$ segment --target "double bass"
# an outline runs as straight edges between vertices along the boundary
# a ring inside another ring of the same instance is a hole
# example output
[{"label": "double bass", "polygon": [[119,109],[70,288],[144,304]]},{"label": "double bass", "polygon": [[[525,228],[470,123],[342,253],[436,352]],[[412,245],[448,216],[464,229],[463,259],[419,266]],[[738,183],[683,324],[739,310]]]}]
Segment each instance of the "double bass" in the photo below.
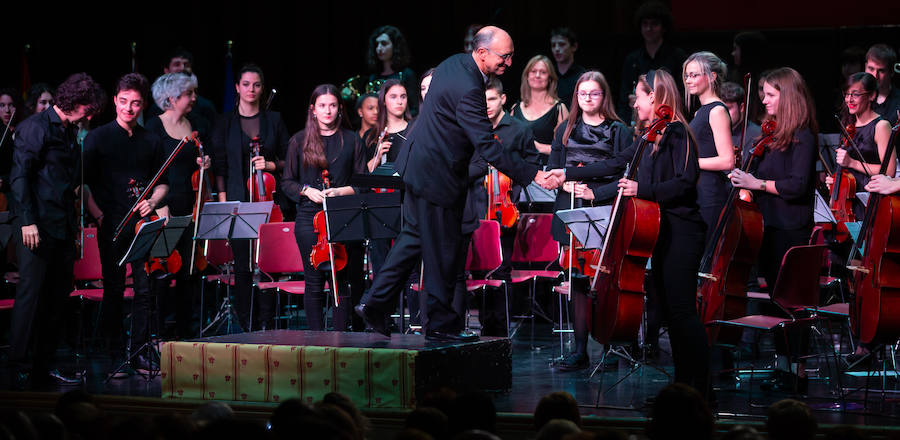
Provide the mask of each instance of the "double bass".
[{"label": "double bass", "polygon": [[[851,249],[848,267],[853,273],[853,279],[850,287],[856,298],[851,304],[851,321],[853,329],[863,343],[893,343],[900,335],[900,196],[871,193],[858,238]],[[885,157],[891,157],[898,128],[893,126]],[[883,160],[879,174],[885,174],[890,161]],[[861,255],[861,260],[853,260],[858,250]],[[858,246],[860,242],[864,243],[864,248]]]},{"label": "double bass", "polygon": [[[729,196],[716,224],[713,234],[709,237],[701,262],[699,271],[700,283],[699,290],[702,300],[699,314],[703,322],[730,319],[746,315],[746,285],[751,269],[756,263],[764,232],[763,219],[758,207],[753,201],[741,199],[739,188],[732,187]],[[775,120],[770,120],[763,123],[761,137],[754,145],[750,156],[741,169],[748,173],[754,160],[759,159],[772,140],[776,125]],[[732,345],[739,345],[741,336],[741,328],[723,328],[716,326],[706,328],[710,343],[717,342]]]},{"label": "double bass", "polygon": [[[609,225],[602,250],[593,265],[598,267],[591,284],[591,291],[596,293],[592,306],[591,332],[594,339],[601,343],[620,342],[630,342],[636,339],[641,322],[644,302],[644,283],[646,264],[652,253],[659,235],[661,216],[659,205],[655,202],[622,195],[624,190],[620,188],[613,207]],[[671,122],[673,115],[671,107],[663,105],[656,110],[656,118],[643,133],[635,154],[625,172],[625,178],[633,180],[647,144],[658,140],[667,124]]]}]

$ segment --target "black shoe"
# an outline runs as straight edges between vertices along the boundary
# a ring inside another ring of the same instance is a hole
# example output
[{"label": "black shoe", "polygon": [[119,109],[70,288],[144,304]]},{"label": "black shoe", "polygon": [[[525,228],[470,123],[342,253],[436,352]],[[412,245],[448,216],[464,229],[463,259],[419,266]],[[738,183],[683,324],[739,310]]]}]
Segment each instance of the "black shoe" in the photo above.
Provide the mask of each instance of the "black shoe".
[{"label": "black shoe", "polygon": [[52,369],[48,374],[48,381],[50,384],[63,385],[76,385],[81,383],[81,380],[73,375],[64,374],[57,369]]},{"label": "black shoe", "polygon": [[579,370],[587,369],[590,365],[589,357],[585,354],[581,353],[570,353],[570,354],[554,362],[553,367],[562,372],[578,371]]},{"label": "black shoe", "polygon": [[159,366],[154,360],[142,354],[136,357],[132,363],[134,370],[141,374],[148,374],[151,372],[159,371]]},{"label": "black shoe", "polygon": [[365,304],[359,304],[353,308],[355,313],[365,321],[366,326],[374,332],[384,335],[386,337],[390,337],[391,332],[387,324],[387,316],[374,308],[366,306]]},{"label": "black shoe", "polygon": [[[762,383],[759,388],[764,391],[771,391],[785,393],[795,393],[805,395],[808,393],[808,377],[797,377],[792,374],[789,373],[785,374],[776,374],[775,378]],[[796,379],[796,390],[794,387]]]},{"label": "black shoe", "polygon": [[426,330],[426,340],[432,341],[451,342],[471,342],[478,341],[479,339],[477,334],[470,332],[463,331],[457,332],[446,332],[434,330]]}]

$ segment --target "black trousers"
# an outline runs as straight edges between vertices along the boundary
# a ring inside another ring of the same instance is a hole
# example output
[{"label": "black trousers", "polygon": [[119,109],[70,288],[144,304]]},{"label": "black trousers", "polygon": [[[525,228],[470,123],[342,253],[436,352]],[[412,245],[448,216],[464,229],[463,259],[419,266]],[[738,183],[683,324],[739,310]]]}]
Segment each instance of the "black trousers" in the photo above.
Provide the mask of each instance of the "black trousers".
[{"label": "black trousers", "polygon": [[[306,313],[308,329],[318,331],[325,330],[325,319],[324,308],[328,305],[324,287],[326,280],[331,285],[331,272],[324,270],[320,270],[312,265],[310,261],[310,254],[313,247],[318,242],[318,235],[315,231],[313,218],[317,211],[302,208],[297,211],[295,223],[295,236],[301,255],[304,267],[305,292],[303,296],[304,306]],[[350,286],[347,279],[348,267],[337,273],[337,286],[331,286],[332,291],[337,290],[339,306],[333,307],[332,317],[334,322],[333,329],[337,331],[346,331],[350,323],[349,318],[349,313],[352,308]]]},{"label": "black trousers", "polygon": [[675,371],[675,381],[690,385],[706,396],[709,391],[709,348],[704,327],[697,312],[696,294],[697,288],[697,274],[704,246],[705,226],[702,222],[691,221],[663,213],[661,221],[659,237],[652,256],[652,280],[657,293],[663,315],[669,324],[669,332]]},{"label": "black trousers", "polygon": [[[40,244],[33,252],[22,243],[21,224],[14,222],[13,231],[18,259],[20,278],[16,288],[15,305],[12,314],[10,333],[10,348],[9,361],[14,368],[24,370],[31,367],[35,378],[45,375],[50,368],[62,328],[63,311],[67,297],[72,290],[73,269],[76,253],[73,237],[61,240],[49,237],[39,229],[40,237]],[[29,357],[29,350],[34,354]]]},{"label": "black trousers", "polygon": [[466,246],[467,242],[461,239],[462,206],[444,207],[437,205],[410,191],[406,191],[402,207],[404,224],[390,251],[367,296],[363,301],[366,305],[387,314],[396,307],[397,297],[403,290],[412,272],[418,270],[420,258],[424,265],[425,308],[427,315],[426,329],[447,332],[457,332],[463,328],[464,318],[452,304],[458,276],[465,268]]},{"label": "black trousers", "polygon": [[[125,255],[134,236],[133,226],[126,226],[117,240],[113,241],[116,225],[119,223],[110,217],[98,230],[98,244],[100,256],[104,290],[101,306],[100,325],[101,333],[112,351],[122,350],[126,333],[123,327],[123,300],[126,281],[126,265],[119,266],[118,262]],[[149,338],[149,318],[156,299],[151,291],[149,278],[144,267],[144,260],[131,263],[134,295],[132,312],[133,326],[133,338],[132,343],[136,346],[141,344]]]},{"label": "black trousers", "polygon": [[[257,330],[274,328],[274,311],[275,298],[274,294],[261,294],[252,296],[253,283],[252,266],[253,262],[250,254],[251,246],[255,244],[255,240],[241,239],[237,239],[229,241],[234,255],[234,274],[235,280],[233,291],[240,327],[245,330],[251,329],[251,318],[253,319],[252,330]],[[253,316],[251,317],[251,299],[252,305]]]}]

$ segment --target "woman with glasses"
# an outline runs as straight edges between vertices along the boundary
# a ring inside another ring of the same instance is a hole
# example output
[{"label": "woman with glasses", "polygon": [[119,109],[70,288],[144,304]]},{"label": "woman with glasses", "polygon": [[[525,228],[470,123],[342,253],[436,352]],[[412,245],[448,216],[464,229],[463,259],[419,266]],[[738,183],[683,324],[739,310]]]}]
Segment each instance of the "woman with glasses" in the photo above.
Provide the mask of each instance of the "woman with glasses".
[{"label": "woman with glasses", "polygon": [[731,135],[731,122],[728,109],[719,96],[719,89],[725,78],[727,70],[725,63],[711,52],[698,52],[689,56],[683,64],[684,97],[686,108],[690,108],[692,99],[696,97],[700,105],[690,123],[690,127],[696,139],[699,158],[700,171],[697,192],[701,215],[707,226],[707,239],[713,232],[729,192],[726,173],[735,167],[735,158]]},{"label": "woman with glasses", "polygon": [[[557,126],[568,117],[568,112],[556,94],[558,78],[554,66],[549,58],[543,55],[537,55],[530,59],[522,73],[520,92],[520,102],[513,105],[510,112],[511,116],[523,122],[531,128],[535,138],[534,144],[540,154],[541,164],[547,164]],[[511,55],[505,54],[495,54],[502,57]]]},{"label": "woman with glasses", "polygon": [[[842,109],[842,125],[854,125],[856,129],[853,139],[859,150],[838,148],[836,154],[836,163],[842,167],[849,170],[855,178],[858,191],[869,182],[869,176],[878,174],[887,149],[891,133],[891,124],[873,110],[872,105],[877,97],[877,81],[871,74],[861,72],[851,75],[847,80]],[[895,152],[893,152],[885,175],[893,177],[896,167]],[[854,204],[854,213],[857,219],[862,219],[865,209],[861,204]],[[829,177],[825,180],[830,186],[833,182],[833,178]]]},{"label": "woman with glasses", "polygon": [[[631,130],[620,120],[615,111],[609,86],[603,74],[596,71],[587,71],[580,76],[575,85],[574,100],[567,118],[560,126],[553,141],[548,164],[552,168],[578,167],[610,159],[630,145],[633,139]],[[610,205],[618,192],[617,179],[611,175],[583,182],[565,182],[558,192],[554,211],[591,206]],[[560,371],[571,371],[586,368],[590,365],[587,352],[588,332],[586,316],[581,316],[588,310],[586,292],[588,279],[581,277],[572,285],[578,287],[575,297],[575,350],[555,364]],[[551,230],[554,239],[567,248],[570,240],[565,226],[559,218],[554,215]]]}]

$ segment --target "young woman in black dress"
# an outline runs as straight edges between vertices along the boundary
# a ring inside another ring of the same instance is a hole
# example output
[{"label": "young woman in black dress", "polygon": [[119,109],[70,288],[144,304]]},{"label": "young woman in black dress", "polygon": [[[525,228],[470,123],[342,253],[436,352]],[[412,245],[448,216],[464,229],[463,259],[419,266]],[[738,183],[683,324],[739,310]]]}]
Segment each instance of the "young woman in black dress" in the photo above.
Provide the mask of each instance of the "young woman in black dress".
[{"label": "young woman in black dress", "polygon": [[[636,97],[635,106],[639,120],[649,122],[661,104],[673,108],[673,121],[667,125],[658,141],[645,147],[636,175],[637,180],[621,179],[617,183],[624,195],[658,202],[661,213],[659,236],[651,258],[651,279],[660,301],[660,306],[669,323],[669,331],[675,368],[675,381],[691,385],[705,395],[709,390],[709,349],[704,327],[697,313],[696,301],[697,275],[704,244],[705,225],[701,218],[697,201],[697,184],[699,169],[696,146],[681,110],[678,89],[672,76],[663,70],[652,70],[639,77],[635,90]],[[583,167],[567,167],[563,170],[554,170],[553,174],[572,181],[583,180],[620,174],[634,157],[640,138],[627,149],[612,158]]]},{"label": "young woman in black dress", "polygon": [[[259,155],[252,159],[252,168],[272,173],[277,178],[283,168],[289,134],[279,113],[262,109],[265,86],[263,71],[256,65],[246,65],[237,73],[235,86],[239,100],[234,111],[221,117],[214,130],[209,150],[213,159],[213,170],[219,201],[251,201],[247,182],[250,176],[251,153],[250,140],[258,136],[261,145]],[[234,240],[230,243],[234,254],[235,292],[236,306],[241,327],[249,330],[251,322],[250,310],[256,311],[252,329],[273,328],[275,295],[257,295],[255,305],[251,309],[252,269],[250,255],[250,240]]]},{"label": "young woman in black dress", "polygon": [[549,58],[543,55],[537,55],[529,60],[522,73],[520,92],[520,101],[513,105],[510,111],[511,116],[523,122],[531,128],[535,138],[535,147],[540,154],[541,164],[546,164],[549,158],[551,146],[557,128],[568,116],[567,110],[556,95],[558,78],[554,66]]},{"label": "young woman in black dress", "polygon": [[[334,85],[325,84],[316,87],[311,96],[305,128],[291,137],[282,183],[285,195],[297,205],[297,214],[295,222],[295,235],[303,260],[305,285],[304,304],[309,330],[325,330],[325,324],[323,308],[327,305],[324,283],[331,278],[329,272],[312,266],[309,254],[319,238],[314,229],[313,218],[321,210],[324,197],[351,195],[357,192],[349,183],[352,175],[366,172],[366,156],[358,136],[353,132],[342,127],[343,118],[338,89]],[[344,270],[338,274],[338,286],[331,286],[332,291],[337,290],[340,305],[333,308],[334,331],[345,331],[348,325],[351,297]],[[323,170],[329,173],[330,188],[324,189]]]},{"label": "young woman in black dress", "polygon": [[701,215],[707,227],[707,236],[712,233],[729,193],[726,173],[734,168],[735,163],[731,135],[731,122],[727,108],[718,95],[718,91],[725,77],[727,70],[725,63],[711,52],[697,52],[688,57],[683,66],[683,78],[685,89],[685,105],[690,108],[692,97],[697,96],[700,105],[690,123],[690,128],[696,138],[700,170],[697,192]]}]

